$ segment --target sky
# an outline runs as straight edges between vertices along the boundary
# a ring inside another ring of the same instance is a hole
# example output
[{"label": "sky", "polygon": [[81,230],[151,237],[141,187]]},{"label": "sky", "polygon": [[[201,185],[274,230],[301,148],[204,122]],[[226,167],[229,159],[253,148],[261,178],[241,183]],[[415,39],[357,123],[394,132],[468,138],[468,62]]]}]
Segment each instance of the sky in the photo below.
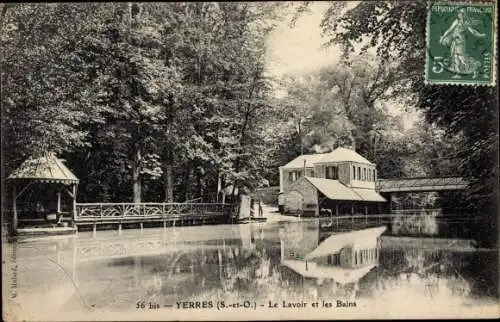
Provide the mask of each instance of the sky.
[{"label": "sky", "polygon": [[320,49],[325,40],[321,36],[321,29],[319,25],[323,14],[330,4],[327,2],[314,2],[309,6],[310,12],[305,12],[297,21],[294,27],[290,28],[288,24],[290,22],[294,8],[289,8],[283,9],[283,19],[270,36],[268,40],[268,56],[269,61],[268,66],[269,72],[277,76],[291,72],[298,72],[320,67],[336,62],[340,56],[340,51],[336,48]]},{"label": "sky", "polygon": [[[268,60],[267,67],[267,72],[273,76],[278,78],[283,75],[289,73],[299,73],[320,68],[324,66],[338,62],[342,53],[339,47],[322,48],[322,44],[327,40],[321,37],[321,33],[320,22],[325,11],[329,7],[329,2],[312,2],[309,7],[309,12],[304,12],[297,21],[294,27],[289,27],[289,23],[292,17],[294,7],[283,9],[282,20],[268,38],[267,49]],[[419,117],[419,112],[406,112],[400,107],[393,105],[389,105],[389,111],[395,115],[400,115],[403,119],[405,129],[411,128],[413,124]],[[285,95],[278,88],[275,95],[279,97]]]}]

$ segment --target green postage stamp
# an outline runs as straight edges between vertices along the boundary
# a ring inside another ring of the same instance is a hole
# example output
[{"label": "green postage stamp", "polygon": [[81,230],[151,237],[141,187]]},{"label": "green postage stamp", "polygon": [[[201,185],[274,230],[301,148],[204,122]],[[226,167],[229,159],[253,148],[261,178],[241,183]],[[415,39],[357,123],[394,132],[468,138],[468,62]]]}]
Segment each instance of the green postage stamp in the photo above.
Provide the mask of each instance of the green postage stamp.
[{"label": "green postage stamp", "polygon": [[487,3],[481,2],[460,3],[456,2],[434,2],[430,1],[428,6],[427,29],[426,76],[425,80],[426,84],[436,84],[484,86],[494,86],[496,79],[496,22],[497,8],[496,1]]}]

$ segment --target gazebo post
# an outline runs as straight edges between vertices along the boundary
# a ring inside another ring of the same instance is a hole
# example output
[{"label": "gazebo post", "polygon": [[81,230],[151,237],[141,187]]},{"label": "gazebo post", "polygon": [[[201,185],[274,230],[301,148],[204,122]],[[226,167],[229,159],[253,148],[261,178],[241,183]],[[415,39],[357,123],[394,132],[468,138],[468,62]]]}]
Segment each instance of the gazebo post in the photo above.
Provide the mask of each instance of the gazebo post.
[{"label": "gazebo post", "polygon": [[76,194],[77,190],[76,188],[77,184],[73,184],[72,187],[72,219],[73,227],[76,227]]},{"label": "gazebo post", "polygon": [[60,188],[57,193],[57,211],[58,217],[61,212],[61,193]]},{"label": "gazebo post", "polygon": [[13,186],[13,203],[12,208],[13,212],[12,229],[14,233],[17,229],[18,225],[18,218],[16,201],[17,199],[16,185],[14,183]]}]

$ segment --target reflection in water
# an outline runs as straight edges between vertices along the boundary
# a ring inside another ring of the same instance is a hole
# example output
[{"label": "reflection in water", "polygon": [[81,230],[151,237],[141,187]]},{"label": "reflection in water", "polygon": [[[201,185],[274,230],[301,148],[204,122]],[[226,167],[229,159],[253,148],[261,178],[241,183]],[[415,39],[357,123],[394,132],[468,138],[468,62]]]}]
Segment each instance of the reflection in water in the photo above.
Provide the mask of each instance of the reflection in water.
[{"label": "reflection in water", "polygon": [[34,318],[49,307],[52,312],[75,311],[134,310],[137,300],[171,305],[180,300],[247,300],[266,301],[322,300],[365,301],[369,305],[408,296],[417,301],[442,301],[448,303],[467,303],[473,300],[498,296],[494,280],[497,256],[495,252],[461,252],[444,250],[402,249],[383,249],[373,253],[368,246],[361,263],[370,260],[374,261],[353,280],[344,279],[327,270],[319,274],[323,267],[336,267],[341,259],[334,256],[319,257],[310,264],[316,261],[316,278],[282,264],[284,260],[303,260],[323,243],[326,237],[319,232],[317,220],[286,223],[260,223],[198,227],[184,227],[148,230],[142,236],[136,231],[126,231],[120,236],[113,232],[103,232],[95,238],[82,233],[76,238],[53,241],[43,240],[5,245],[8,253],[16,252],[18,301],[28,304],[22,314]]}]

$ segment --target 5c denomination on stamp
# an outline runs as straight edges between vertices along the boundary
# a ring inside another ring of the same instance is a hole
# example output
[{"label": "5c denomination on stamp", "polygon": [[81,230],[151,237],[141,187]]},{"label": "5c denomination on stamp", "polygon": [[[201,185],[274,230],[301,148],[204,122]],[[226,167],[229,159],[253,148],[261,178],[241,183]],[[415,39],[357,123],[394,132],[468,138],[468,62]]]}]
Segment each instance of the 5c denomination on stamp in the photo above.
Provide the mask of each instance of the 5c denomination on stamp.
[{"label": "5c denomination on stamp", "polygon": [[426,63],[426,84],[437,84],[485,86],[494,86],[496,81],[496,20],[497,10],[496,1],[488,3],[480,2],[481,3],[430,2],[428,7],[427,26],[426,34],[427,40]]}]

